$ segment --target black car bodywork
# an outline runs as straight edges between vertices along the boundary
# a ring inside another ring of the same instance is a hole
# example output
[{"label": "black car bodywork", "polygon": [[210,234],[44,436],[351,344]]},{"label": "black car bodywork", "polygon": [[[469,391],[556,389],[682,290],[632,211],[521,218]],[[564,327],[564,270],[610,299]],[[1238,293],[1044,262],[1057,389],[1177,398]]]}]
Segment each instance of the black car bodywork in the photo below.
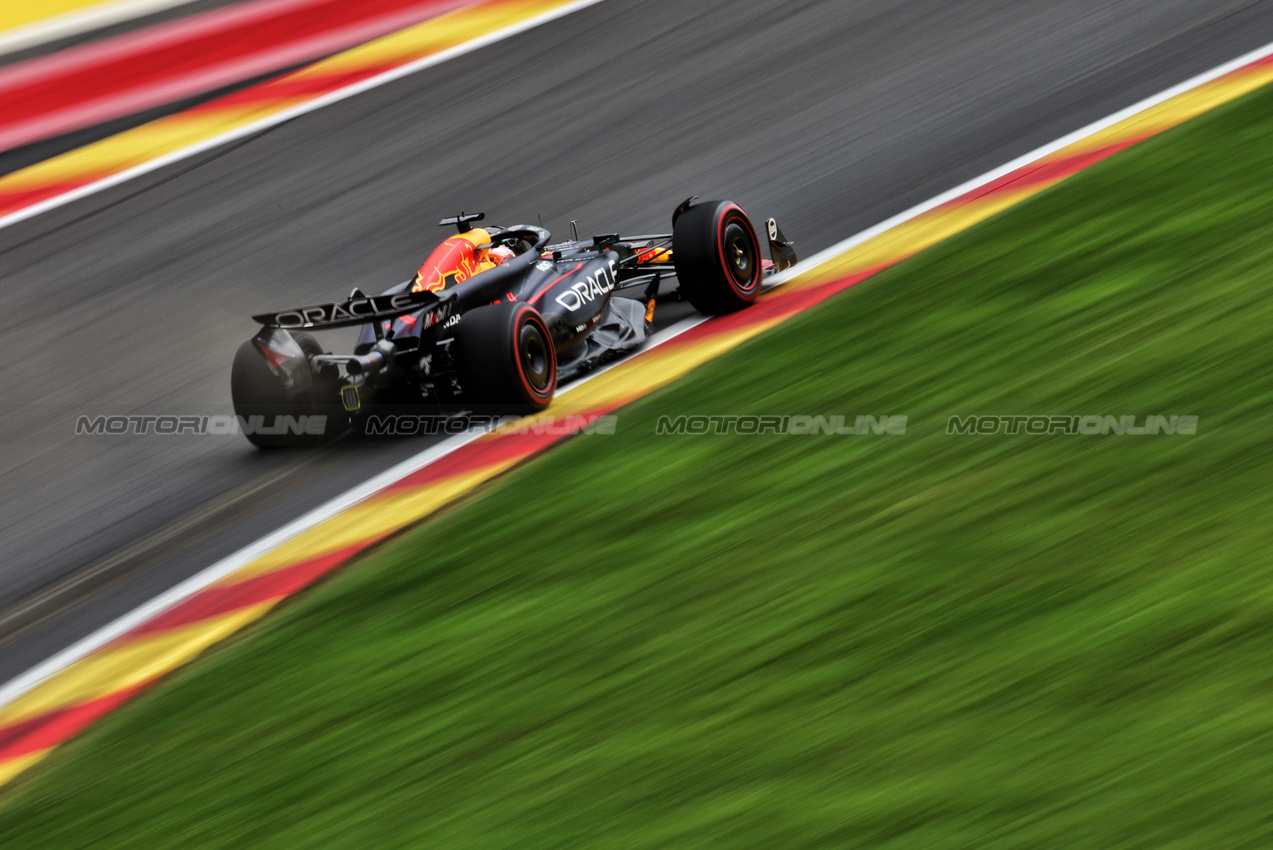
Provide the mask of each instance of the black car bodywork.
[{"label": "black car bodywork", "polygon": [[[334,437],[385,405],[429,406],[445,412],[482,409],[502,413],[529,413],[546,407],[558,384],[638,346],[647,338],[660,285],[675,276],[678,296],[686,298],[702,313],[717,314],[747,307],[756,297],[764,274],[793,266],[797,257],[772,218],[765,223],[772,262],[763,262],[754,229],[741,208],[725,200],[696,204],[692,197],[674,211],[672,233],[626,237],[608,234],[554,244],[549,230],[529,225],[491,229],[484,250],[503,246],[514,254],[495,267],[434,291],[420,290],[408,281],[372,298],[355,289],[348,300],[253,316],[262,329],[238,349],[231,378],[236,413],[254,426],[245,431],[257,446],[311,444],[322,440],[298,423],[301,416],[326,416],[325,437]],[[324,352],[310,332],[356,325],[364,326],[352,354]],[[480,214],[444,219],[465,235]],[[624,289],[641,297],[614,297]]]}]

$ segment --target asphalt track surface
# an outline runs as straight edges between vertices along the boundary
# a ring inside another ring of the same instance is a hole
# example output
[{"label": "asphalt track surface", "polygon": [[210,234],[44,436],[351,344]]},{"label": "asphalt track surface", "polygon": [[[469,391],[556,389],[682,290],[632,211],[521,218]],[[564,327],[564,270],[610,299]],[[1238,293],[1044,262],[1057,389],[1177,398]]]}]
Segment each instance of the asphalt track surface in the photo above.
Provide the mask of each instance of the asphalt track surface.
[{"label": "asphalt track surface", "polygon": [[[1103,116],[1273,40],[1273,2],[1200,0],[1020,0],[811,2],[609,0],[591,8],[239,142],[0,231],[0,541],[0,680],[7,680],[195,572],[430,444],[425,438],[303,452],[260,453],[240,437],[75,437],[78,415],[230,413],[229,370],[234,348],[254,332],[249,313],[328,300],[358,285],[368,291],[404,280],[444,232],[432,225],[441,216],[484,209],[499,223],[541,220],[560,235],[578,218],[582,233],[667,229],[671,209],[688,194],[733,198],[758,218],[774,215],[805,256]],[[660,325],[684,315],[684,305],[667,304]]]}]

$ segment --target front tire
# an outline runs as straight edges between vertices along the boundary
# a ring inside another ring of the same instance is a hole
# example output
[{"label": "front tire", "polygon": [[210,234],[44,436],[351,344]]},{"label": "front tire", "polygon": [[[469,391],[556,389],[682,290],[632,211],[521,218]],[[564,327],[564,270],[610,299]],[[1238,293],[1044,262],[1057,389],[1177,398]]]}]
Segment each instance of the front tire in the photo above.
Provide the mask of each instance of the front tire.
[{"label": "front tire", "polygon": [[557,386],[557,361],[551,335],[542,316],[528,304],[515,302],[483,306],[465,313],[456,329],[454,347],[464,397],[480,412],[522,415],[540,412],[551,403]]},{"label": "front tire", "polygon": [[761,289],[762,262],[759,244],[753,226],[743,210],[731,201],[708,201],[688,208],[675,219],[673,233],[673,257],[680,289],[698,312],[709,315],[727,314],[751,306]]}]

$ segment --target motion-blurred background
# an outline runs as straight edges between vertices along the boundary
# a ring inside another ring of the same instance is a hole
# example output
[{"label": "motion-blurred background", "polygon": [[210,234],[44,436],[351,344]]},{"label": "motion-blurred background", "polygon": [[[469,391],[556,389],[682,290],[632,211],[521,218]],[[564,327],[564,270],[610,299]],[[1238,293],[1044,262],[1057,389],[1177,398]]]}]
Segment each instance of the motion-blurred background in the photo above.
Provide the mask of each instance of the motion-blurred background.
[{"label": "motion-blurred background", "polygon": [[[315,95],[310,64],[475,4],[495,16],[527,13],[516,2],[196,0],[46,10],[35,16],[20,2],[0,13],[0,155],[0,197],[7,224],[0,231],[0,382],[7,403],[0,407],[0,680],[12,678],[156,594],[427,445],[413,440],[301,453],[263,454],[236,437],[82,437],[73,432],[79,415],[229,414],[229,368],[235,346],[253,331],[248,315],[273,307],[327,301],[357,286],[375,292],[409,277],[440,236],[438,218],[481,209],[497,222],[541,221],[552,230],[659,232],[685,196],[730,197],[760,216],[775,216],[806,256],[1085,125],[1273,40],[1273,6],[1264,1],[1160,0],[764,2],[760,0],[606,0],[389,83],[27,217],[24,208],[164,153],[162,135],[200,125],[233,127],[265,98],[285,106]],[[543,835],[510,826],[489,843],[521,846],[584,843],[589,834],[530,818]],[[321,86],[335,87],[379,67],[374,54],[355,65],[325,64]],[[150,127],[141,153],[121,153],[110,140]],[[290,846],[338,845],[335,834],[300,831]],[[808,843],[852,844],[852,836],[828,831]],[[1092,217],[1112,203],[1107,193],[1093,192]],[[642,840],[665,847],[690,830]],[[1015,532],[1006,526],[994,538],[1009,552]],[[837,349],[838,339],[820,337],[814,352]],[[803,360],[815,382],[820,367],[813,352]],[[974,263],[951,286],[983,274]],[[999,321],[988,312],[969,325]]]}]

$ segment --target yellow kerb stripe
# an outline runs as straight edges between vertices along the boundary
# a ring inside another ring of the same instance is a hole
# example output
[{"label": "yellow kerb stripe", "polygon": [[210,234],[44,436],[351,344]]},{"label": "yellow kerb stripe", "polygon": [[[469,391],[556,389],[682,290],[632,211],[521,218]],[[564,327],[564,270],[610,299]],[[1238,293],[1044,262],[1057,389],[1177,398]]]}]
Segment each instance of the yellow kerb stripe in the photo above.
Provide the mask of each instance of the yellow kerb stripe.
[{"label": "yellow kerb stripe", "polygon": [[81,10],[96,6],[106,5],[104,0],[6,0],[0,3],[0,31],[7,30],[45,20],[70,12]]},{"label": "yellow kerb stripe", "polygon": [[[86,182],[105,177],[184,149],[312,100],[312,96],[261,100],[257,103],[220,108],[207,107],[161,119],[0,178],[0,195],[79,181]],[[327,76],[413,60],[465,42],[565,4],[563,0],[551,2],[502,3],[459,10],[319,62],[293,74],[293,78],[309,76]]]},{"label": "yellow kerb stripe", "polygon": [[930,213],[898,226],[857,246],[814,270],[808,282],[825,282],[898,262],[938,243],[1044,190],[1058,181],[1050,181],[1015,191],[1003,191],[953,207]]},{"label": "yellow kerb stripe", "polygon": [[346,73],[369,67],[395,64],[456,46],[481,35],[499,30],[564,5],[568,0],[527,0],[527,2],[498,2],[466,7],[349,50],[300,70],[296,74],[297,78],[314,77]]},{"label": "yellow kerb stripe", "polygon": [[289,541],[217,583],[224,586],[348,548],[364,541],[372,540],[396,531],[442,507],[519,462],[516,458],[487,465],[473,471],[414,488],[404,489],[373,497]]},{"label": "yellow kerb stripe", "polygon": [[1098,149],[1141,137],[1155,135],[1253,91],[1273,80],[1273,66],[1263,66],[1239,71],[1175,97],[1071,145],[1056,155],[1065,156],[1077,151]]},{"label": "yellow kerb stripe", "polygon": [[50,754],[54,748],[49,748],[4,761],[0,761],[0,786],[5,784],[30,767]]},{"label": "yellow kerb stripe", "polygon": [[136,686],[186,663],[205,649],[260,617],[279,601],[272,600],[230,614],[127,642],[109,645],[40,685],[0,711],[0,726],[5,726],[61,709],[84,704],[116,692]]}]

